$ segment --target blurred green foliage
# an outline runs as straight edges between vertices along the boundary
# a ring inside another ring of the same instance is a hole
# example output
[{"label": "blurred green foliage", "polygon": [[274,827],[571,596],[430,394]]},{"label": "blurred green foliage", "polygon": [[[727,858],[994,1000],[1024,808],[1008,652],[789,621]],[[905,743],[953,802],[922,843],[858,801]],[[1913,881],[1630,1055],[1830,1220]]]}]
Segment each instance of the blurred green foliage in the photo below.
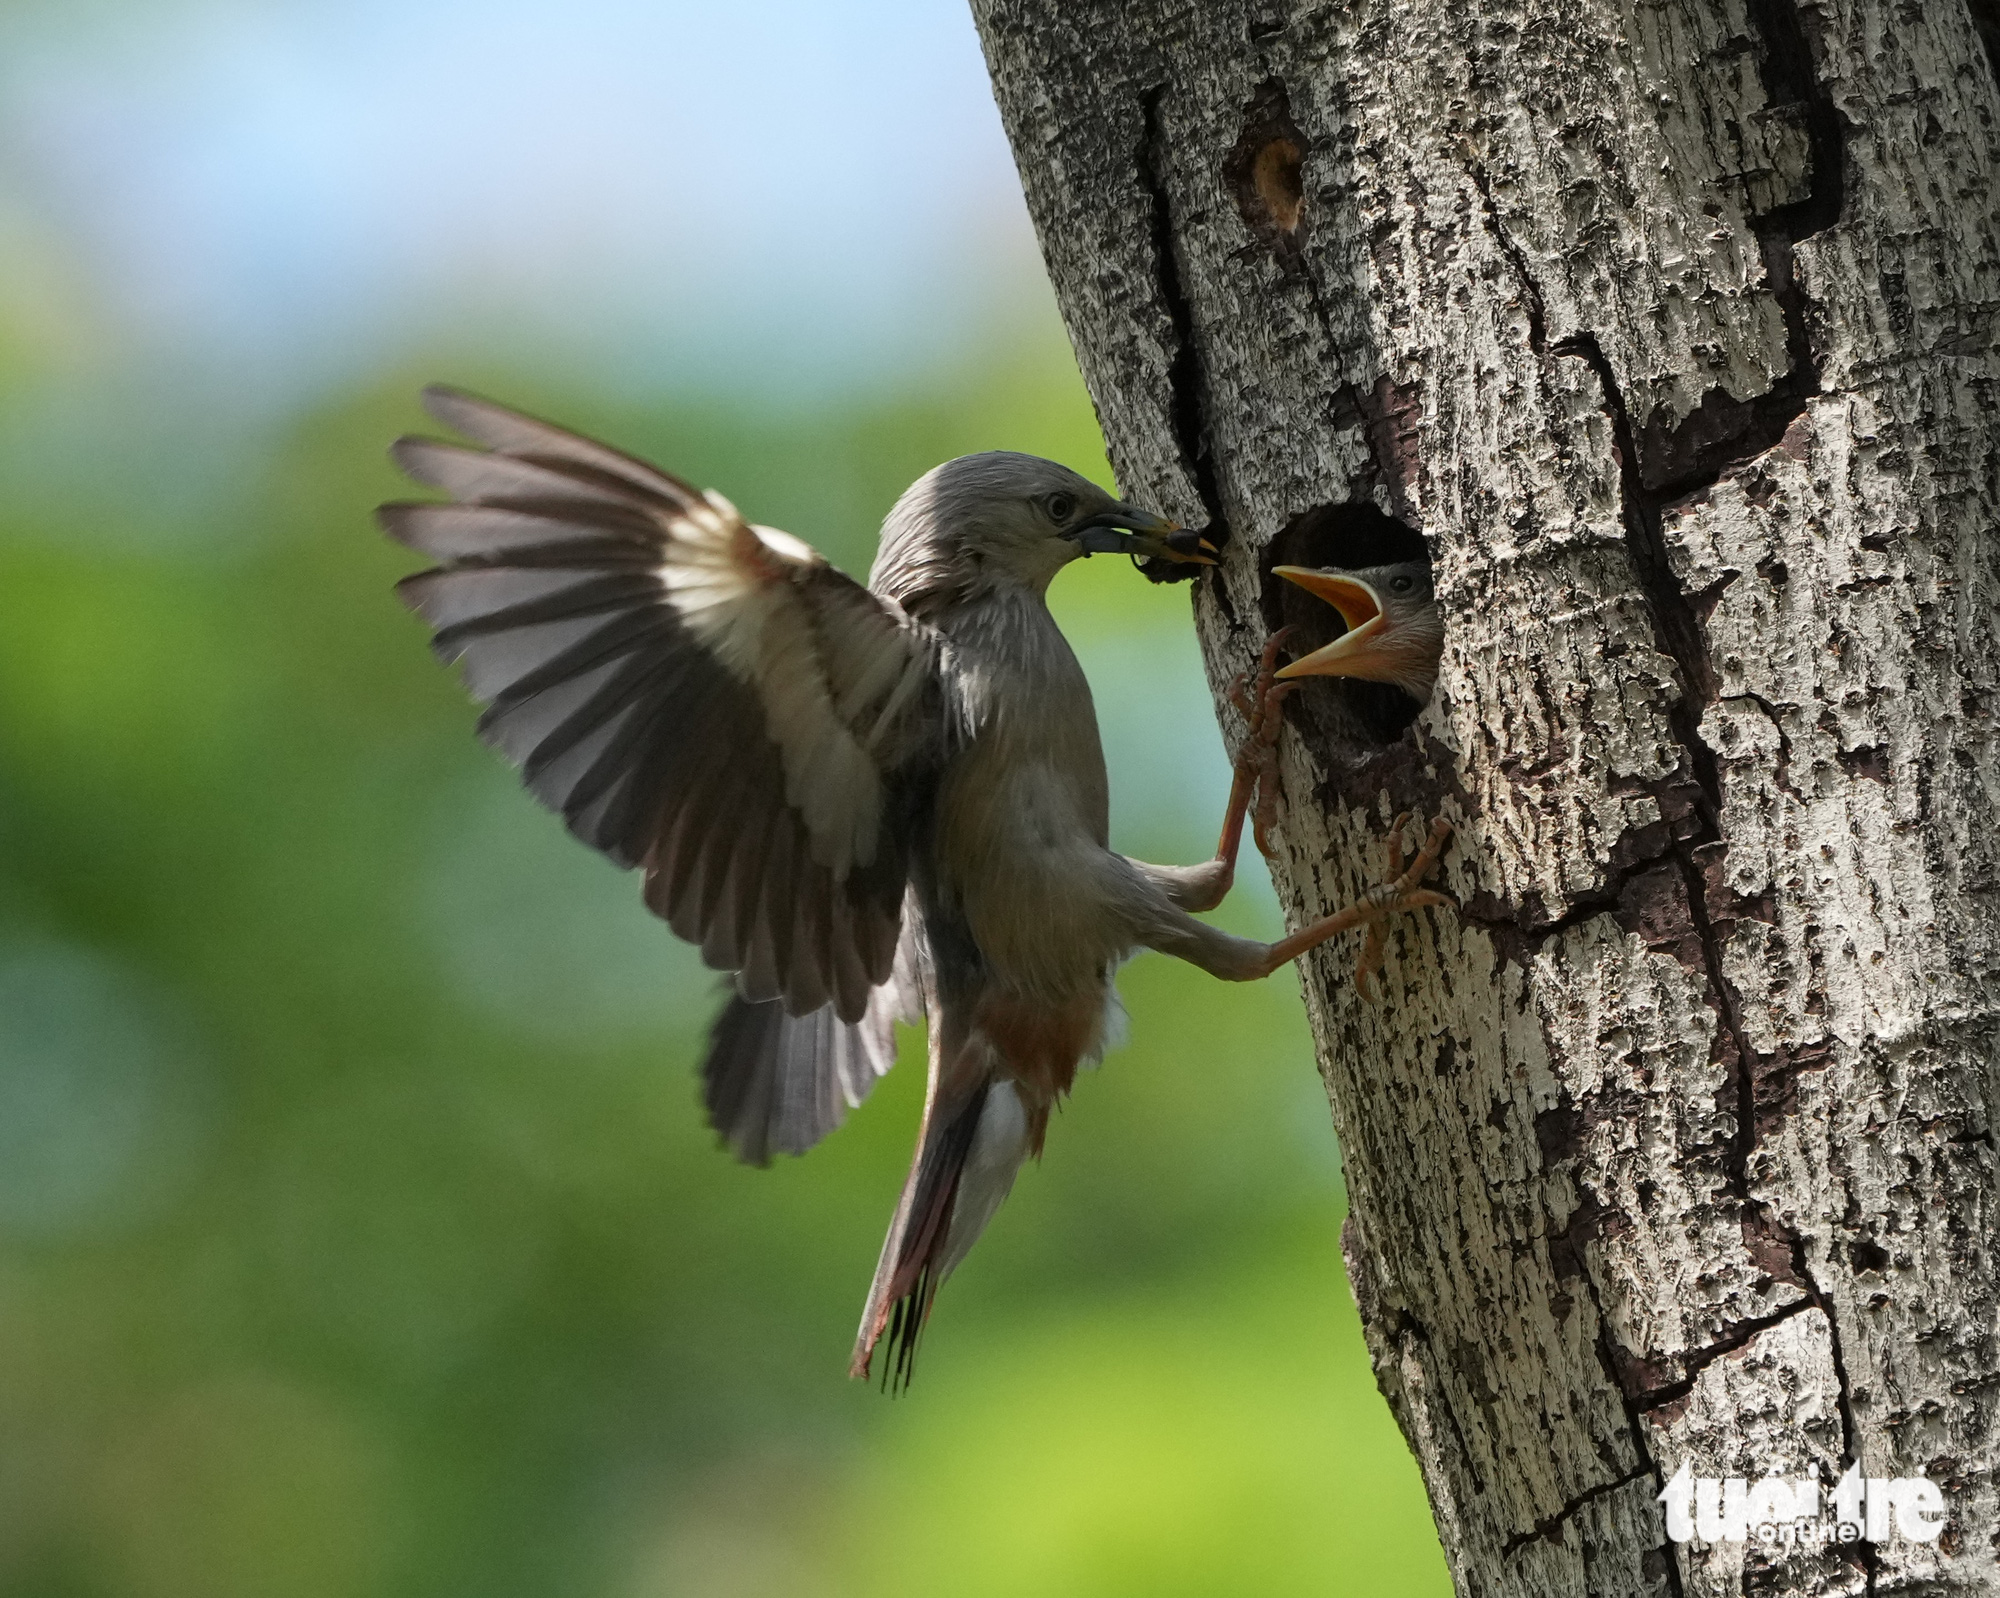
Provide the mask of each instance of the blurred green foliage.
[{"label": "blurred green foliage", "polygon": [[[383,447],[417,425],[416,374],[399,372],[297,423],[195,537],[102,536],[84,509],[0,507],[0,1586],[6,1598],[345,1598],[988,1595],[1443,1594],[1447,1584],[1417,1477],[1373,1383],[1338,1259],[1338,1164],[1293,979],[1233,988],[1149,955],[1124,973],[1132,1040],[1080,1087],[1006,1209],[938,1305],[913,1391],[893,1401],[842,1376],[854,1320],[906,1162],[922,1089],[920,1047],[821,1150],[764,1172],[732,1165],[701,1125],[691,1073],[717,982],[638,907],[634,884],[569,840],[471,736],[472,711],[389,591],[410,561],[371,532],[370,507],[403,494]],[[614,409],[574,381],[495,364],[443,374],[658,458],[864,571],[881,512],[921,469],[969,448],[1027,448],[1105,475],[1089,404],[1053,331],[904,390],[794,414],[691,397]],[[1186,617],[1187,596],[1102,559],[1064,574],[1055,602],[1098,687],[1118,798],[1117,844],[1157,859],[1207,850],[1227,777]],[[1275,904],[1247,888],[1225,918],[1270,931]]]}]

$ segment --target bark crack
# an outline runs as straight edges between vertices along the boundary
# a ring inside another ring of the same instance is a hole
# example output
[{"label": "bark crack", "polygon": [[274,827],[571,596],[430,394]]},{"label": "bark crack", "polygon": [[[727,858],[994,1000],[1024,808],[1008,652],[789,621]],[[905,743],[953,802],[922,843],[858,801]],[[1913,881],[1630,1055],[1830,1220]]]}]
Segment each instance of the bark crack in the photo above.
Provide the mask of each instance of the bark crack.
[{"label": "bark crack", "polygon": [[1166,85],[1155,85],[1142,93],[1143,136],[1137,165],[1140,181],[1149,203],[1156,286],[1173,333],[1174,345],[1168,364],[1169,425],[1178,450],[1210,521],[1203,534],[1219,546],[1228,536],[1205,418],[1205,375],[1195,333],[1191,305],[1184,286],[1169,192],[1168,148],[1160,111]]},{"label": "bark crack", "polygon": [[1706,391],[1696,409],[1677,422],[1649,420],[1640,433],[1641,477],[1648,491],[1666,501],[1712,487],[1725,473],[1776,446],[1822,387],[1822,370],[1810,338],[1804,293],[1796,272],[1794,245],[1837,223],[1843,210],[1845,183],[1845,130],[1839,111],[1819,81],[1798,0],[1749,0],[1748,13],[1765,46],[1757,56],[1759,74],[1770,107],[1799,106],[1810,150],[1810,178],[1805,196],[1751,220],[1769,286],[1784,319],[1788,370],[1763,394],[1739,401],[1719,387]]},{"label": "bark crack", "polygon": [[1538,282],[1528,267],[1525,256],[1517,241],[1501,220],[1494,199],[1489,175],[1483,163],[1475,159],[1468,163],[1468,172],[1481,198],[1486,228],[1509,261],[1519,281],[1528,320],[1528,341],[1531,351],[1540,356],[1544,352],[1546,341],[1546,319],[1544,303]]},{"label": "bark crack", "polygon": [[1656,1410],[1670,1406],[1690,1396],[1699,1374],[1724,1356],[1744,1349],[1759,1335],[1809,1310],[1822,1307],[1806,1297],[1768,1315],[1747,1319],[1729,1327],[1714,1341],[1680,1356],[1685,1374],[1675,1380],[1633,1395],[1634,1402],[1643,1410]]},{"label": "bark crack", "polygon": [[1625,831],[1611,846],[1603,885],[1598,891],[1571,901],[1562,915],[1546,917],[1537,902],[1509,903],[1483,890],[1461,904],[1460,919],[1483,930],[1494,943],[1495,970],[1507,962],[1525,965],[1548,942],[1602,914],[1614,914],[1628,930],[1638,930],[1648,908],[1635,900],[1634,890],[1648,874],[1675,858],[1676,846],[1695,831],[1694,808],[1682,795],[1686,790],[1669,787],[1651,790],[1663,811],[1659,820]]},{"label": "bark crack", "polygon": [[[1596,1324],[1596,1351],[1601,1365],[1626,1414],[1629,1433],[1640,1463],[1630,1475],[1630,1479],[1648,1477],[1664,1486],[1665,1472],[1649,1446],[1642,1408],[1627,1389],[1619,1375],[1618,1366],[1610,1340],[1610,1326],[1597,1285],[1579,1251],[1576,1261],[1577,1276],[1590,1303]],[[1663,1572],[1672,1598],[1685,1598],[1677,1560],[1670,1547],[1665,1550]],[[1572,1215],[1571,1226],[1578,1218]]]},{"label": "bark crack", "polygon": [[[1721,796],[1717,759],[1699,732],[1699,706],[1715,699],[1713,669],[1700,617],[1673,573],[1662,532],[1660,496],[1647,492],[1638,471],[1629,416],[1614,373],[1594,336],[1585,333],[1556,346],[1554,353],[1583,359],[1597,375],[1605,395],[1620,467],[1622,510],[1635,573],[1653,616],[1658,641],[1680,671],[1681,695],[1669,718],[1705,802],[1696,808],[1697,826],[1691,834],[1675,834],[1667,849],[1683,878],[1688,914],[1726,1054],[1727,1079],[1735,1094],[1737,1127],[1725,1163],[1729,1184],[1745,1211],[1784,1252],[1791,1279],[1805,1296],[1774,1316],[1741,1324],[1736,1333],[1687,1356],[1689,1376],[1768,1326],[1808,1308],[1819,1308],[1826,1322],[1846,1455],[1855,1458],[1858,1438],[1839,1329],[1833,1307],[1806,1265],[1804,1238],[1753,1194],[1749,1169],[1758,1138],[1755,1058],[1741,1027],[1738,997],[1722,965],[1722,937],[1710,912],[1708,886],[1698,855],[1703,849],[1727,845],[1720,826]],[[1679,1383],[1654,1391],[1644,1407],[1656,1408],[1675,1397]],[[1869,1591],[1874,1581],[1872,1558],[1868,1570]]]},{"label": "bark crack", "polygon": [[1803,804],[1804,796],[1792,779],[1790,774],[1793,754],[1790,738],[1777,709],[1770,701],[1757,693],[1746,690],[1735,694],[1723,696],[1717,702],[1725,704],[1741,701],[1753,704],[1769,722],[1779,738],[1779,748],[1772,779],[1780,790]]},{"label": "bark crack", "polygon": [[[1740,1020],[1740,998],[1727,978],[1701,854],[1725,847],[1718,761],[1699,731],[1701,708],[1716,699],[1717,683],[1702,610],[1674,573],[1662,519],[1665,501],[1712,486],[1725,471],[1775,446],[1822,385],[1792,256],[1795,242],[1838,221],[1844,188],[1844,154],[1839,114],[1818,81],[1794,0],[1752,0],[1752,14],[1767,44],[1760,68],[1772,103],[1803,104],[1813,159],[1807,196],[1753,223],[1786,326],[1789,371],[1769,393],[1744,403],[1712,390],[1693,414],[1669,429],[1649,430],[1643,451],[1616,374],[1595,335],[1586,331],[1559,342],[1552,353],[1583,359],[1599,380],[1612,426],[1627,547],[1663,653],[1675,662],[1681,691],[1669,719],[1701,797],[1692,834],[1676,829],[1666,847],[1682,874],[1687,909],[1736,1099],[1736,1126],[1724,1168],[1745,1213],[1746,1248],[1752,1247],[1751,1223],[1784,1253],[1780,1267],[1805,1296],[1771,1316],[1741,1323],[1718,1341],[1684,1357],[1682,1380],[1636,1399],[1627,1394],[1628,1410],[1656,1409],[1689,1392],[1700,1370],[1772,1325],[1815,1307],[1825,1320],[1847,1458],[1859,1457],[1850,1383],[1834,1308],[1810,1273],[1803,1237],[1753,1193],[1750,1170],[1759,1135],[1758,1083],[1783,1071],[1760,1073]],[[1500,227],[1486,176],[1476,165],[1473,175],[1496,237],[1526,284],[1532,284],[1519,251]],[[1757,703],[1780,733],[1780,762],[1789,767],[1790,742],[1771,705]],[[1875,1590],[1875,1560],[1866,1558],[1867,1590]]]},{"label": "bark crack", "polygon": [[[1465,915],[1494,937],[1497,958],[1526,959],[1548,939],[1602,913],[1618,914],[1621,924],[1643,919],[1627,902],[1649,874],[1671,860],[1681,879],[1701,976],[1717,1015],[1719,1037],[1736,1103],[1736,1128],[1723,1165],[1743,1208],[1746,1249],[1768,1239],[1764,1266],[1805,1295],[1773,1315],[1741,1323],[1714,1343],[1685,1357],[1681,1380],[1636,1396],[1621,1376],[1593,1279],[1580,1256],[1577,1270],[1599,1315],[1599,1354],[1621,1393],[1642,1458],[1649,1458],[1641,1414],[1687,1394],[1706,1365],[1808,1307],[1820,1309],[1827,1326],[1845,1449],[1851,1459],[1858,1441],[1836,1316],[1806,1264],[1804,1239],[1752,1193],[1750,1168],[1761,1126],[1758,1088],[1773,1086],[1779,1111],[1802,1063],[1787,1058],[1761,1071],[1741,1026],[1740,1003],[1721,962],[1724,934],[1712,912],[1702,855],[1724,848],[1719,762],[1699,730],[1702,708],[1717,699],[1718,683],[1704,623],[1717,595],[1690,596],[1675,573],[1663,526],[1666,502],[1711,488],[1728,471],[1776,446],[1823,385],[1794,262],[1794,244],[1838,221],[1844,190],[1843,130],[1837,110],[1819,83],[1795,0],[1751,0],[1752,17],[1765,42],[1759,68],[1770,103],[1803,105],[1812,163],[1807,196],[1751,223],[1786,329],[1787,372],[1767,393],[1742,402],[1715,388],[1681,421],[1636,430],[1620,382],[1596,335],[1586,329],[1548,348],[1545,304],[1523,249],[1503,223],[1484,162],[1469,159],[1466,169],[1481,201],[1481,220],[1519,282],[1531,352],[1582,359],[1598,378],[1612,428],[1627,549],[1661,649],[1675,663],[1680,692],[1668,719],[1699,797],[1691,818],[1664,809],[1666,825],[1608,876],[1603,889],[1539,928],[1526,923],[1520,906],[1510,918],[1480,913],[1493,907],[1467,905]],[[1773,706],[1755,701],[1779,733],[1780,785],[1790,789],[1790,741]],[[1509,1552],[1535,1539],[1533,1531],[1510,1541]],[[1672,1584],[1679,1589],[1677,1564],[1668,1558]],[[1868,1560],[1868,1589],[1874,1590],[1874,1560]]]},{"label": "bark crack", "polygon": [[1508,1539],[1502,1546],[1502,1556],[1513,1554],[1530,1543],[1541,1540],[1557,1540],[1561,1528],[1574,1514],[1587,1505],[1624,1487],[1655,1476],[1656,1470],[1649,1464],[1616,1479],[1588,1489],[1572,1498],[1553,1514],[1535,1523],[1533,1527]]},{"label": "bark crack", "polygon": [[1570,336],[1553,347],[1553,354],[1581,359],[1599,380],[1612,426],[1614,448],[1620,471],[1622,513],[1633,570],[1647,601],[1662,651],[1677,664],[1683,689],[1676,711],[1676,735],[1688,754],[1694,777],[1715,812],[1719,813],[1719,786],[1713,754],[1701,740],[1695,721],[1695,707],[1715,698],[1715,676],[1702,624],[1693,603],[1673,571],[1663,531],[1661,497],[1648,491],[1641,475],[1633,427],[1621,385],[1595,334],[1587,331]]},{"label": "bark crack", "polygon": [[[1635,560],[1659,625],[1686,673],[1677,729],[1713,810],[1703,820],[1715,843],[1727,845],[1720,830],[1720,787],[1714,754],[1700,737],[1692,693],[1706,703],[1715,697],[1713,670],[1702,627],[1670,567],[1660,522],[1662,501],[1711,487],[1727,470],[1775,446],[1821,388],[1822,373],[1806,321],[1805,297],[1796,272],[1794,245],[1838,223],[1845,200],[1845,129],[1839,111],[1819,78],[1798,0],[1750,0],[1749,15],[1765,41],[1758,69],[1772,105],[1801,105],[1810,147],[1811,171],[1808,194],[1752,223],[1787,333],[1788,372],[1766,395],[1741,403],[1716,390],[1646,456],[1640,471],[1621,463],[1626,489],[1628,534],[1637,532]],[[1808,1264],[1804,1237],[1753,1193],[1750,1168],[1763,1127],[1758,1100],[1759,1082],[1807,1067],[1808,1062],[1788,1058],[1775,1070],[1762,1071],[1742,1029],[1739,997],[1725,975],[1704,874],[1683,841],[1676,840],[1692,916],[1732,1060],[1739,1109],[1727,1171],[1746,1208],[1788,1252],[1791,1279],[1807,1296],[1764,1323],[1773,1324],[1808,1307],[1819,1309],[1826,1326],[1845,1456],[1859,1459],[1859,1437],[1838,1317]],[[1588,349],[1613,405],[1614,435],[1631,424],[1594,338]],[[1790,741],[1772,705],[1749,695],[1780,734],[1781,776],[1789,782]],[[1867,1592],[1875,1592],[1878,1564],[1873,1549],[1862,1549]],[[1765,1328],[1746,1322],[1738,1346]],[[1702,1365],[1729,1349],[1717,1344]]]}]

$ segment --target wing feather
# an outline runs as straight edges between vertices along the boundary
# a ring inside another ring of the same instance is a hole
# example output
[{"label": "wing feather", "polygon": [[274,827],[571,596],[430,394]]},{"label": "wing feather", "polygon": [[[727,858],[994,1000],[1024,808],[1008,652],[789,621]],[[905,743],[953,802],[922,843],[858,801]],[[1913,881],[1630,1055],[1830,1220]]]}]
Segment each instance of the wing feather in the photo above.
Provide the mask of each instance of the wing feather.
[{"label": "wing feather", "polygon": [[534,459],[609,476],[662,503],[679,504],[701,497],[689,485],[636,458],[602,444],[443,385],[431,385],[423,395],[426,410],[443,425],[499,454]]},{"label": "wing feather", "polygon": [[450,502],[395,503],[381,507],[381,522],[386,533],[398,543],[437,560],[491,561],[498,558],[538,563],[578,555],[607,560],[622,554],[642,558],[647,550],[642,536],[603,523],[488,505]]},{"label": "wing feather", "polygon": [[827,1122],[826,1073],[849,1097],[862,1047],[847,1036],[870,1013],[871,995],[893,976],[912,837],[905,821],[940,758],[936,639],[918,622],[838,572],[790,535],[748,525],[727,501],[613,449],[454,390],[426,392],[432,414],[482,448],[405,438],[394,456],[411,476],[452,496],[448,502],[385,505],[380,518],[389,536],[439,563],[400,584],[401,597],[431,625],[436,654],[460,665],[467,688],[485,707],[478,728],[579,837],[624,866],[644,869],[644,901],[716,968],[737,973],[739,997],[775,1005],[786,1018],[825,1016],[804,1033],[738,1025],[739,1043],[761,1038],[789,1060],[815,1062],[799,1082],[759,1088],[766,1111],[805,1126]]},{"label": "wing feather", "polygon": [[[718,890],[712,907],[704,917],[709,932],[704,947],[736,951],[740,957],[734,963],[740,972],[749,969],[759,953],[757,916],[761,906],[764,862],[772,851],[768,841],[777,830],[774,813],[784,801],[752,781],[738,786],[738,807],[729,815],[720,848],[725,862],[718,874]],[[770,953],[767,938],[762,953],[768,958]]]},{"label": "wing feather", "polygon": [[803,893],[791,851],[794,829],[780,829],[761,861],[762,874],[756,903],[747,913],[754,929],[748,958],[738,976],[737,991],[747,997],[765,1001],[781,998],[786,990],[780,973],[790,973],[795,1001],[801,1009],[823,1007],[829,998],[816,961],[810,958],[794,959],[793,946],[796,921],[794,903]]},{"label": "wing feather", "polygon": [[408,476],[465,504],[506,506],[543,512],[593,516],[605,522],[606,532],[626,532],[644,538],[653,507],[617,482],[592,474],[565,471],[533,460],[467,448],[435,440],[407,437],[394,446],[391,457]]}]

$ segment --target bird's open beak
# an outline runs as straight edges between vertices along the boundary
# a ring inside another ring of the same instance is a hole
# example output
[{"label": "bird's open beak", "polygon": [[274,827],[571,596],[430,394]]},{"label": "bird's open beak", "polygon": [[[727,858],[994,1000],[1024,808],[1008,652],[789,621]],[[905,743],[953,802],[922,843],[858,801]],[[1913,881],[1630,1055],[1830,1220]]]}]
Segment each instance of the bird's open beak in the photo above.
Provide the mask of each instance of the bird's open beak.
[{"label": "bird's open beak", "polygon": [[1342,615],[1348,630],[1332,642],[1277,671],[1279,679],[1313,675],[1362,675],[1353,670],[1356,661],[1370,656],[1386,623],[1379,596],[1370,584],[1348,576],[1293,566],[1276,566],[1274,572],[1333,606]]},{"label": "bird's open beak", "polygon": [[1215,546],[1175,522],[1118,501],[1070,534],[1086,554],[1099,552],[1120,553],[1198,565],[1215,565]]}]

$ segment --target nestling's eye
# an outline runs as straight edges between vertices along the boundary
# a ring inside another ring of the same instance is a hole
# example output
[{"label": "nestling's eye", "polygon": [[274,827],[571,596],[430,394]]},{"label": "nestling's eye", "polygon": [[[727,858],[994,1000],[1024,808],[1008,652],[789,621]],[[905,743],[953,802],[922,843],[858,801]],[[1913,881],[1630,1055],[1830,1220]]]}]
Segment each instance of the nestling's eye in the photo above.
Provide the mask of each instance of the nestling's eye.
[{"label": "nestling's eye", "polygon": [[1389,585],[1392,592],[1401,594],[1411,592],[1415,586],[1415,582],[1413,578],[1407,575],[1399,575],[1391,580]]},{"label": "nestling's eye", "polygon": [[1058,492],[1049,496],[1045,502],[1045,510],[1052,521],[1060,525],[1069,519],[1076,509],[1076,501],[1073,495],[1063,492]]}]

